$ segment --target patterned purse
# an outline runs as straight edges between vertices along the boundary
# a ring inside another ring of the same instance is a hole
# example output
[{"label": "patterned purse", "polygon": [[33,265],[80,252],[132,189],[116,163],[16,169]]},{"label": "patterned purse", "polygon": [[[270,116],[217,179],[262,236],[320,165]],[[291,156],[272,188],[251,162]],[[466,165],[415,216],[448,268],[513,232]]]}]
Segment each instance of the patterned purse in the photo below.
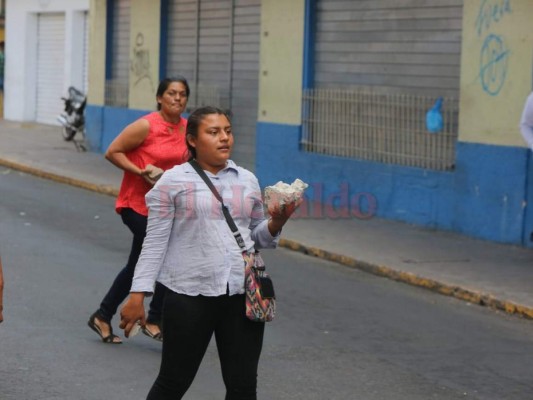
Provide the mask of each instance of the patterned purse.
[{"label": "patterned purse", "polygon": [[238,244],[241,249],[244,262],[245,274],[245,280],[244,284],[245,292],[246,317],[252,321],[259,322],[266,322],[270,321],[274,318],[276,309],[275,296],[272,280],[267,274],[265,270],[265,265],[259,252],[251,253],[247,251],[244,241],[228,209],[220,195],[210,180],[202,169],[194,159],[189,162],[213,193],[215,197],[221,204],[224,216]]},{"label": "patterned purse", "polygon": [[260,322],[269,322],[274,318],[276,309],[275,295],[272,281],[265,270],[265,266],[260,253],[256,251],[253,255],[247,252],[242,254],[245,261],[245,282],[246,306],[246,315],[249,320]]}]

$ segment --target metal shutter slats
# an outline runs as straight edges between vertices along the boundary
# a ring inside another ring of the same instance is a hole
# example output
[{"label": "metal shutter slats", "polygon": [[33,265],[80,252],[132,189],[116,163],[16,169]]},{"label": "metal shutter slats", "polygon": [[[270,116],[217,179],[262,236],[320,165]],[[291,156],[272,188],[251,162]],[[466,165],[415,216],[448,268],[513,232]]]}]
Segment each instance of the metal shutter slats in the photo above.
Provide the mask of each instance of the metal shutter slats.
[{"label": "metal shutter slats", "polygon": [[37,65],[36,121],[40,123],[51,124],[57,124],[56,118],[64,108],[61,99],[63,92],[64,62],[65,30],[65,14],[38,14],[38,32]]}]

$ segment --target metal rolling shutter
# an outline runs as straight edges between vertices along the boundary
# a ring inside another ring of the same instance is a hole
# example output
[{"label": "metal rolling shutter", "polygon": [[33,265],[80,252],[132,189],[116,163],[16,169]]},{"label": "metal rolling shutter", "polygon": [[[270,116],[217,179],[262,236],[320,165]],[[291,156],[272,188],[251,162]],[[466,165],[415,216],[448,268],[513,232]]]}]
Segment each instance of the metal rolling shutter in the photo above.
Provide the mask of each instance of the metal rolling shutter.
[{"label": "metal rolling shutter", "polygon": [[223,0],[200,0],[198,51],[198,59],[197,80],[199,84],[198,91],[205,87],[210,97],[215,93],[219,106],[227,108],[231,105],[229,103],[230,89],[230,73],[229,73],[231,54],[231,1]]},{"label": "metal rolling shutter", "polygon": [[63,95],[64,63],[65,31],[65,15],[61,13],[55,14],[39,14],[37,33],[38,37],[37,52],[37,66],[36,121],[41,123],[58,125],[56,119],[63,109],[63,103],[61,99]]},{"label": "metal rolling shutter", "polygon": [[203,105],[215,105],[221,107],[229,107],[229,61],[231,57],[231,43],[230,39],[231,27],[231,1],[225,0],[173,0],[169,6],[169,21],[167,67],[168,75],[179,74],[185,76],[191,87],[191,97],[189,101],[189,108],[193,108]]},{"label": "metal rolling shutter", "polygon": [[129,69],[130,63],[129,59],[130,47],[130,22],[131,18],[130,9],[130,0],[114,0],[113,7],[112,55],[111,66],[111,77],[107,76],[106,89],[106,104],[121,107],[127,107],[128,103],[129,87]]},{"label": "metal rolling shutter", "polygon": [[260,29],[260,0],[172,0],[169,5],[167,75],[182,74],[188,79],[192,91],[188,109],[207,104],[232,109],[233,113],[232,123],[236,141],[232,157],[236,162],[248,169],[254,170],[255,160],[255,139],[257,115]]},{"label": "metal rolling shutter", "polygon": [[233,50],[232,57],[231,104],[234,113],[233,121],[236,143],[233,152],[232,158],[241,165],[251,171],[255,171],[256,131],[258,107],[259,67],[260,27],[261,0],[249,0],[247,1],[236,1],[233,19]]},{"label": "metal rolling shutter", "polygon": [[372,86],[385,88],[389,91],[404,91],[422,94],[458,97],[459,87],[463,0],[373,0],[340,1],[336,0],[317,0],[316,9],[316,22],[315,86],[320,87]]},{"label": "metal rolling shutter", "polygon": [[[178,74],[183,76],[188,80],[192,90],[195,77],[196,63],[196,11],[197,4],[196,0],[173,0],[169,6],[168,25],[167,72],[167,77]],[[190,98],[189,104],[192,102]]]}]

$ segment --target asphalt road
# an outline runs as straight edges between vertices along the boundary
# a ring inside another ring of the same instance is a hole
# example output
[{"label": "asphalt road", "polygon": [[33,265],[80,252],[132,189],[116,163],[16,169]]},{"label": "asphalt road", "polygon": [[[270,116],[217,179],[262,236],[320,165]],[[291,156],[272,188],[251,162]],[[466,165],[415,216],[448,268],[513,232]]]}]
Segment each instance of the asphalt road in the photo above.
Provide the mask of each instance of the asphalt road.
[{"label": "asphalt road", "polygon": [[[268,324],[259,375],[258,400],[426,400],[430,399],[531,400],[533,391],[533,322],[521,319],[283,249],[263,252],[275,284],[278,298],[278,314],[275,321]],[[140,335],[119,346],[104,345],[86,325],[89,316],[96,308],[129,253],[130,235],[113,210],[114,198],[39,179],[0,167],[0,246],[6,282],[5,297],[5,322],[0,325],[0,400],[123,400],[144,399],[157,373],[160,357],[160,344]],[[215,347],[211,346],[193,385],[184,399],[210,400],[223,399],[224,391]]]}]

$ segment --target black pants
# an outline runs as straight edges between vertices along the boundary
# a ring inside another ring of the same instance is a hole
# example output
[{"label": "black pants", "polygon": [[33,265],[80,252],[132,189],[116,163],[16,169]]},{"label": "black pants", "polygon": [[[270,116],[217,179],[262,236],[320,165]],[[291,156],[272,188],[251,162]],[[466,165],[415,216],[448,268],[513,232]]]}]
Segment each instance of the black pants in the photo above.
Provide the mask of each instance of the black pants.
[{"label": "black pants", "polygon": [[264,323],[252,322],[245,317],[245,300],[243,295],[211,297],[182,295],[168,290],[164,301],[163,324],[163,339],[162,360],[159,374],[147,397],[148,400],[180,400],[191,385],[206,351],[211,338],[214,332],[222,370],[223,380],[226,387],[226,400],[256,400],[257,374],[258,364],[263,342]]},{"label": "black pants", "polygon": [[[147,217],[140,214],[129,208],[124,208],[121,212],[121,217],[123,222],[130,230],[133,234],[133,241],[129,257],[126,266],[119,272],[107,294],[102,301],[97,312],[99,317],[105,321],[111,321],[121,303],[125,300],[130,291],[136,265],[141,252],[144,239],[146,235]],[[162,284],[157,283],[155,288],[154,295],[150,304],[147,322],[157,324],[161,322],[163,299],[166,289]]]}]

